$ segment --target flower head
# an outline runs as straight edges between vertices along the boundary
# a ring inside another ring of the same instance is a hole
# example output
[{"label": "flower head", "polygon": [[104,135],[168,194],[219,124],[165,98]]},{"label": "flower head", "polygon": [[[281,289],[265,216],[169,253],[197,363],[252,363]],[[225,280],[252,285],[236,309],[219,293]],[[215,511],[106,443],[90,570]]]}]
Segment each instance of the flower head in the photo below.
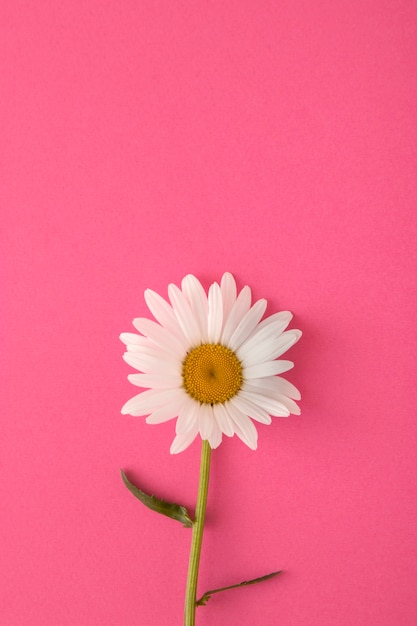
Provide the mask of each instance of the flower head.
[{"label": "flower head", "polygon": [[224,273],[220,285],[214,282],[206,293],[195,275],[188,275],[182,280],[181,289],[171,283],[168,288],[169,304],[161,296],[149,289],[145,291],[145,300],[156,321],[138,317],[132,322],[140,334],[123,333],[120,337],[127,347],[123,360],[142,373],[128,375],[130,382],[146,390],[130,399],[122,408],[122,413],[136,416],[147,415],[146,422],[154,425],[177,417],[176,436],[171,446],[171,453],[178,453],[188,447],[199,433],[203,440],[208,440],[212,449],[219,446],[223,434],[230,436],[236,435],[253,450],[257,448],[257,431],[252,420],[265,424],[271,424],[271,416],[283,417],[301,412],[294,400],[300,400],[300,393],[291,383],[278,375],[294,367],[292,361],[277,359],[301,337],[301,330],[286,330],[293,315],[287,311],[279,312],[262,320],[267,303],[264,298],[251,305],[251,290],[247,285],[237,294],[235,281],[231,273]]}]

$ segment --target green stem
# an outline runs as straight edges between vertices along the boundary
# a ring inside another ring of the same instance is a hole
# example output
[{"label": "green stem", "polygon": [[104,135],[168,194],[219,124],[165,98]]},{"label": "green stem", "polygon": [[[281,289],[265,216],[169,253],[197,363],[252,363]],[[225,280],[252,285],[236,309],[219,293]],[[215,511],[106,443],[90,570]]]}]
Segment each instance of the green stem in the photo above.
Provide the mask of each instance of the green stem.
[{"label": "green stem", "polygon": [[202,446],[200,472],[200,477],[194,524],[193,525],[192,538],[186,592],[184,612],[184,626],[195,626],[195,616],[197,604],[197,584],[205,517],[208,489],[210,468],[211,448],[208,441],[203,441]]}]

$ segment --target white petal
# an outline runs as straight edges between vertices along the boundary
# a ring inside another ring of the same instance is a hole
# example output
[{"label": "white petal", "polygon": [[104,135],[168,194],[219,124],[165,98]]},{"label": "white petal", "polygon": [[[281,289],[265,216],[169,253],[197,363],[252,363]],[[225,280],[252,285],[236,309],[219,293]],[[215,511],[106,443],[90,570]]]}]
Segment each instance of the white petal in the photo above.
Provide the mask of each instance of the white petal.
[{"label": "white petal", "polygon": [[190,429],[183,433],[177,434],[172,443],[170,449],[170,454],[175,454],[179,453],[183,451],[193,442],[197,435],[199,431],[198,423],[199,422],[195,421]]},{"label": "white petal", "polygon": [[258,324],[254,331],[242,345],[239,349],[240,358],[250,358],[254,350],[258,349],[265,344],[269,345],[280,336],[282,331],[278,323],[271,323],[263,326],[264,320]]},{"label": "white petal", "polygon": [[220,340],[223,322],[223,305],[220,287],[218,283],[214,283],[209,287],[208,300],[208,340],[212,343],[218,343]]},{"label": "white petal", "polygon": [[269,326],[273,326],[277,335],[284,331],[290,322],[293,317],[292,313],[288,311],[281,311],[269,316],[262,320],[258,326],[255,331],[256,332],[260,331]]},{"label": "white petal", "polygon": [[144,388],[150,388],[169,389],[182,387],[182,375],[173,375],[153,373],[153,374],[141,374],[132,374],[128,375],[128,380],[134,385]]},{"label": "white petal", "polygon": [[177,390],[177,396],[171,399],[169,403],[155,410],[145,419],[148,424],[157,424],[165,422],[177,417],[181,409],[185,402],[185,392],[182,390]]},{"label": "white petal", "polygon": [[302,335],[302,331],[295,329],[293,330],[287,331],[280,336],[277,344],[274,358],[278,358],[280,356],[296,343]]},{"label": "white petal", "polygon": [[183,279],[181,284],[182,290],[189,302],[191,309],[199,327],[201,338],[201,342],[207,342],[207,329],[208,307],[207,296],[199,280],[193,275],[189,274]]},{"label": "white petal", "polygon": [[241,390],[237,395],[232,398],[229,402],[239,410],[246,415],[255,420],[261,423],[270,424],[272,420],[269,414],[265,409],[242,396]]},{"label": "white petal", "polygon": [[121,409],[122,414],[129,414],[133,416],[137,416],[148,415],[154,410],[163,406],[174,400],[178,394],[178,390],[168,390],[150,389],[139,394],[130,399]]},{"label": "white petal", "polygon": [[201,337],[197,322],[191,310],[190,304],[180,289],[175,284],[170,284],[168,288],[168,294],[175,314],[184,336],[188,339],[191,348],[201,344]]},{"label": "white petal", "polygon": [[289,397],[295,400],[301,400],[301,395],[298,389],[291,383],[285,379],[277,376],[268,377],[257,379],[251,379],[249,383],[244,383],[244,389],[251,389],[251,390],[263,393],[281,394]]},{"label": "white petal", "polygon": [[257,325],[262,317],[266,309],[267,303],[266,299],[261,299],[254,304],[253,306],[246,314],[237,326],[230,339],[227,346],[236,351],[249,336]]},{"label": "white petal", "polygon": [[243,376],[246,381],[253,378],[259,378],[271,376],[282,373],[289,370],[294,366],[293,362],[286,360],[280,360],[276,361],[269,361],[243,368]]},{"label": "white petal", "polygon": [[143,345],[138,346],[130,344],[127,348],[128,352],[137,353],[131,357],[134,358],[140,358],[141,355],[145,355],[163,361],[167,360],[172,361],[179,361],[179,359],[175,359],[172,354],[164,351],[149,340],[145,337],[143,337]]},{"label": "white petal", "polygon": [[276,336],[266,337],[262,340],[254,342],[250,340],[246,342],[236,350],[236,354],[243,366],[248,367],[267,361],[271,361],[275,359],[276,345]]},{"label": "white petal", "polygon": [[236,351],[237,356],[245,366],[249,366],[266,361],[271,361],[279,357],[291,347],[301,337],[301,332],[297,330],[288,331],[278,336],[273,331],[273,327],[270,326],[263,329],[260,333],[253,336]]},{"label": "white petal", "polygon": [[254,450],[257,448],[257,444],[258,434],[256,428],[250,418],[228,402],[225,406],[234,424],[234,429],[239,438],[249,447]]},{"label": "white petal", "polygon": [[179,413],[178,418],[176,424],[176,434],[182,434],[188,431],[196,426],[197,431],[198,433],[199,425],[197,413],[199,408],[199,403],[186,396],[186,400],[184,404]]},{"label": "white petal", "polygon": [[138,331],[150,339],[155,344],[165,351],[170,353],[174,356],[182,361],[185,356],[185,351],[183,346],[176,336],[162,326],[151,320],[144,318],[137,318],[133,320],[133,324]]},{"label": "white petal", "polygon": [[[240,393],[247,392],[259,394],[277,401],[287,409],[291,414],[300,415],[301,413],[300,409],[293,399],[278,390],[279,386],[268,384],[265,385],[252,383],[260,383],[263,381],[269,381],[270,379],[267,378],[263,379],[256,379],[250,380],[251,384],[245,383],[243,388]],[[288,383],[297,393],[298,391],[295,387]]]},{"label": "white petal", "polygon": [[292,414],[296,415],[300,415],[301,411],[299,407],[294,400],[291,399],[284,395],[280,395],[276,396],[277,400],[287,407],[288,411]]},{"label": "white petal", "polygon": [[199,427],[201,437],[203,440],[207,440],[210,438],[213,428],[214,419],[213,412],[211,405],[207,404],[201,404],[198,411]]},{"label": "white petal", "polygon": [[146,337],[142,337],[143,343],[139,344],[130,344],[126,345],[126,348],[128,352],[142,352],[147,349],[151,347],[151,345],[154,349],[155,347]]},{"label": "white petal", "polygon": [[236,290],[236,284],[234,278],[232,274],[228,272],[223,274],[220,285],[222,294],[223,306],[223,323],[224,325],[236,300],[237,291]]},{"label": "white petal", "polygon": [[120,340],[126,345],[135,344],[139,345],[141,341],[143,338],[136,334],[132,333],[122,333],[120,336]]},{"label": "white petal", "polygon": [[175,335],[180,341],[184,341],[185,339],[180,329],[177,319],[171,306],[157,293],[149,289],[147,289],[144,294],[145,300],[149,309],[157,321],[164,327]]},{"label": "white petal", "polygon": [[141,352],[124,352],[123,358],[128,364],[142,372],[147,373],[164,373],[175,376],[181,373],[181,363],[178,361],[163,359],[159,357],[150,356]]},{"label": "white petal", "polygon": [[275,398],[270,397],[262,394],[249,391],[240,390],[239,395],[243,398],[256,405],[261,407],[267,411],[270,415],[278,417],[285,417],[289,416],[290,412],[285,405],[284,405]]},{"label": "white petal", "polygon": [[219,446],[222,441],[222,432],[213,414],[213,429],[211,434],[208,440],[211,448],[215,449]]},{"label": "white petal", "polygon": [[230,339],[239,323],[249,310],[251,303],[251,289],[246,285],[239,294],[236,300],[224,325],[222,336],[222,343],[227,346]]},{"label": "white petal", "polygon": [[230,417],[223,404],[219,403],[213,406],[213,412],[220,428],[224,434],[230,437],[233,436],[234,432],[233,421]]},{"label": "white petal", "polygon": [[[123,339],[120,335],[121,340],[125,343],[127,351],[133,351],[140,352],[143,348],[147,349],[148,348],[155,348],[154,344],[146,337],[145,337],[131,333],[123,333]],[[135,338],[133,342],[132,338]]]}]

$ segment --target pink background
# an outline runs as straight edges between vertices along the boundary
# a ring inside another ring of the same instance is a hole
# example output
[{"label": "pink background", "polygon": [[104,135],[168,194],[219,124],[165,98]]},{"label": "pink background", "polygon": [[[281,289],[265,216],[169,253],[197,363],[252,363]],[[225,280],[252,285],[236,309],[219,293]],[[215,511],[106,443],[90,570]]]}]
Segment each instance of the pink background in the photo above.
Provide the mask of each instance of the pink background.
[{"label": "pink background", "polygon": [[1,617],[6,626],[180,626],[191,531],[144,508],[122,487],[120,467],[146,489],[194,508],[198,477],[199,443],[174,458],[168,455],[175,422],[149,427],[143,419],[120,415],[120,408],[136,391],[127,381],[118,333],[131,330],[131,319],[147,314],[142,292],[149,286],[165,295],[167,286],[193,271],[207,286],[228,270],[269,302],[268,312],[290,308],[305,336],[289,354],[297,365],[287,376],[303,390],[302,415],[259,427],[259,450],[253,453],[237,439],[226,439],[214,455],[199,591],[284,569],[282,577],[258,586],[219,595],[198,611],[198,625],[414,626],[417,622],[416,581],[416,281],[416,65],[417,10],[414,0],[230,1],[4,0],[0,8],[1,144],[2,295],[1,518]]}]

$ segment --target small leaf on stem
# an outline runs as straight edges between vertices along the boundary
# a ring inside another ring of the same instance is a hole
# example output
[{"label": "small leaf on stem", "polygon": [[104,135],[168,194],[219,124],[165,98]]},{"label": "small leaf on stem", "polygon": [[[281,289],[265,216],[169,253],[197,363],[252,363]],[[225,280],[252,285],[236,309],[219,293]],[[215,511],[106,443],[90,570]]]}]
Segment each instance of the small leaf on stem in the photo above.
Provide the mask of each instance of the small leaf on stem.
[{"label": "small leaf on stem", "polygon": [[186,508],[180,505],[174,503],[170,503],[164,500],[156,498],[155,496],[146,494],[140,489],[131,483],[126,476],[123,470],[121,470],[121,475],[124,483],[128,490],[146,506],[151,509],[161,514],[165,515],[182,523],[185,527],[190,528],[193,526],[193,522]]},{"label": "small leaf on stem", "polygon": [[203,595],[200,599],[196,601],[197,606],[202,606],[206,605],[206,604],[213,594],[221,592],[227,590],[240,587],[259,583],[267,580],[276,576],[284,571],[282,570],[273,572],[264,576],[253,579],[236,584],[225,587],[207,591]]}]

